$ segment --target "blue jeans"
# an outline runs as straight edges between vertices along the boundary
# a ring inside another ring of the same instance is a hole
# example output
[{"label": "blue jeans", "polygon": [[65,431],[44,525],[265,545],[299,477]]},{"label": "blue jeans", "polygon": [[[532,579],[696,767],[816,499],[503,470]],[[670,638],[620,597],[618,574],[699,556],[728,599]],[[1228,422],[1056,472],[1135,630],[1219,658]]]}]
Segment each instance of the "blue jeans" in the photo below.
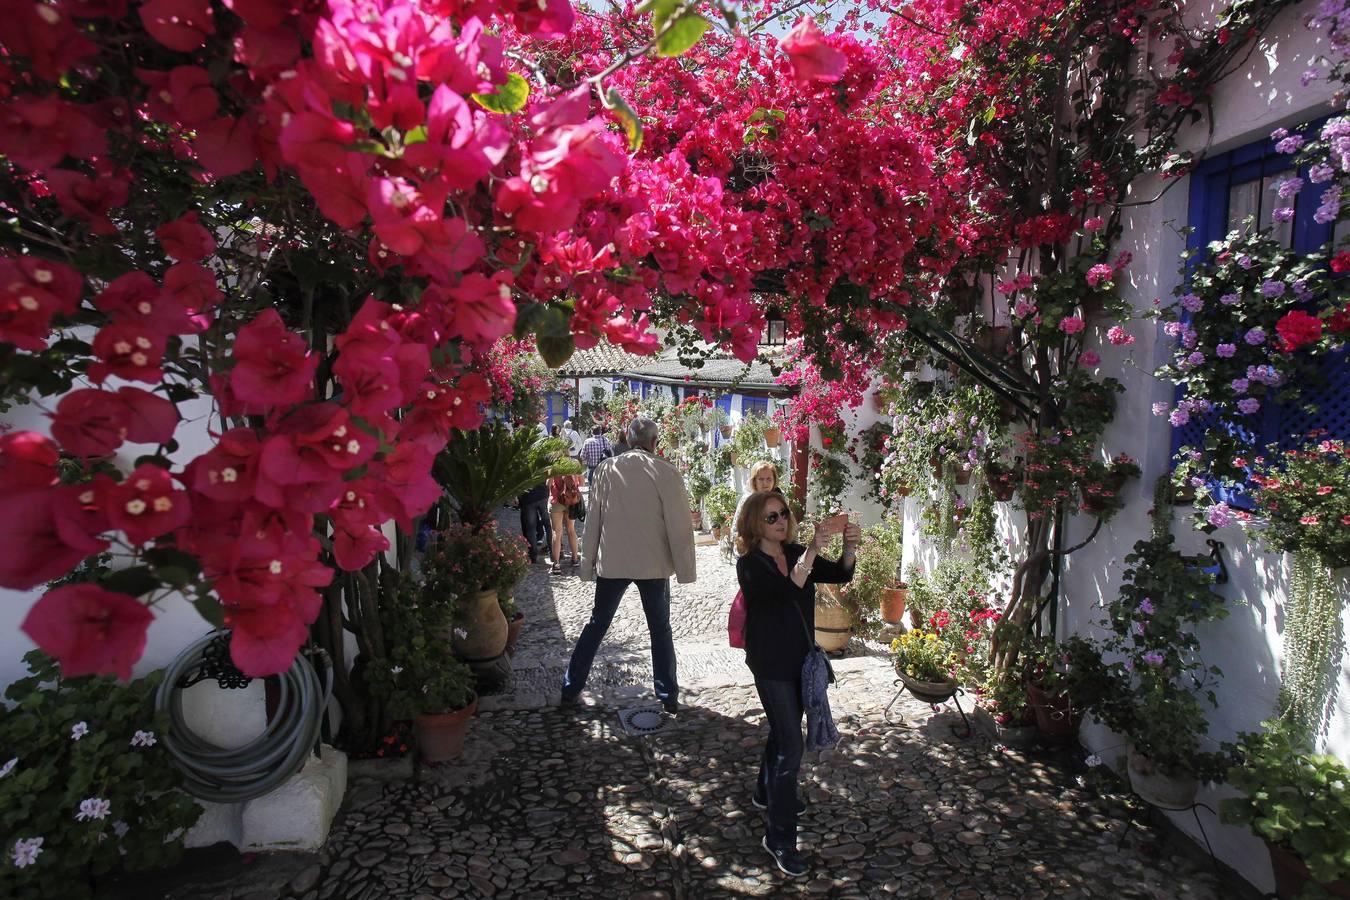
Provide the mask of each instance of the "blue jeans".
[{"label": "blue jeans", "polygon": [[764,709],[770,732],[761,763],[756,791],[767,803],[766,843],[775,850],[795,850],[797,830],[797,781],[804,748],[802,729],[803,710],[800,679],[788,681],[756,678],[755,684]]},{"label": "blue jeans", "polygon": [[662,702],[672,703],[678,700],[675,653],[669,618],[669,579],[618,579],[597,576],[593,611],[578,640],[563,680],[562,693],[565,698],[575,698],[584,687],[596,654],[629,583],[637,583],[651,638],[655,693]]}]

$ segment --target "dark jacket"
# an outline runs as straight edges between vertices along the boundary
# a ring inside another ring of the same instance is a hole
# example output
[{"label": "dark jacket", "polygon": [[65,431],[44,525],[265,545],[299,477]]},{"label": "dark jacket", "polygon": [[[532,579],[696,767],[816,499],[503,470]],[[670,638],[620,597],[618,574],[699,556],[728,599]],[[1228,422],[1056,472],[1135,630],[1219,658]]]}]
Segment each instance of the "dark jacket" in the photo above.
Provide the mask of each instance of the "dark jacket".
[{"label": "dark jacket", "polygon": [[549,496],[549,490],[547,482],[542,482],[521,494],[518,501],[521,506],[546,501]]},{"label": "dark jacket", "polygon": [[[773,559],[756,547],[737,561],[738,580],[746,601],[747,615],[745,631],[747,664],[756,677],[772,680],[798,680],[807,653],[814,644],[814,603],[816,583],[835,584],[849,582],[854,574],[852,567],[817,556],[804,586],[799,588],[786,576],[782,575]],[[806,550],[801,544],[787,544],[784,549],[789,572]]]}]

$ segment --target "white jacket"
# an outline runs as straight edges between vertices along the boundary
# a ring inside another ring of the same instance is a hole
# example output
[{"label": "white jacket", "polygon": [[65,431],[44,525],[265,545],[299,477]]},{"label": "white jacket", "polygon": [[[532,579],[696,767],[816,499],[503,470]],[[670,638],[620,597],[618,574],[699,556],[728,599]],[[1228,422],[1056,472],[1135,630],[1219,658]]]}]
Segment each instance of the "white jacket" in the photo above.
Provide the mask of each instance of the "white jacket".
[{"label": "white jacket", "polygon": [[587,582],[597,577],[633,579],[669,578],[673,573],[681,584],[697,580],[693,528],[689,511],[691,504],[676,466],[639,448],[602,461],[594,471],[584,530],[580,577]]}]

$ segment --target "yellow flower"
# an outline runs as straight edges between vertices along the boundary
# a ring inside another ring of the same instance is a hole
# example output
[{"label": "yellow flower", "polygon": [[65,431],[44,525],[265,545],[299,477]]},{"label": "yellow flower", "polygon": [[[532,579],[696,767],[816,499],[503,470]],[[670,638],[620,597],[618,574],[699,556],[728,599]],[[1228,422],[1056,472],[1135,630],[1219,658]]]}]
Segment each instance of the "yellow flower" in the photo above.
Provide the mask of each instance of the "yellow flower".
[{"label": "yellow flower", "polygon": [[926,639],[931,642],[936,640],[938,635],[935,634],[931,633],[926,635]]}]

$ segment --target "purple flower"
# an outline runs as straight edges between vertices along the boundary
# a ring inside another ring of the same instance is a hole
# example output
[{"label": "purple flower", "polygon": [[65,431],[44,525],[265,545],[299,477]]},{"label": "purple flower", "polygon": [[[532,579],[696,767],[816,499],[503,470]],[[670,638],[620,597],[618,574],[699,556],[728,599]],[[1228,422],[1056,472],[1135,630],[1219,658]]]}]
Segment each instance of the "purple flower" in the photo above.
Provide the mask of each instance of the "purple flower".
[{"label": "purple flower", "polygon": [[988,438],[987,434],[984,430],[979,431],[973,436],[972,441],[973,445],[978,448],[982,448],[987,445]]},{"label": "purple flower", "polygon": [[1145,627],[1143,623],[1137,621],[1133,623],[1132,628],[1133,633],[1137,636],[1143,636],[1145,632]]},{"label": "purple flower", "polygon": [[1230,509],[1227,504],[1222,501],[1206,509],[1205,515],[1206,521],[1211,525],[1222,528],[1231,525],[1234,521],[1234,517]]},{"label": "purple flower", "polygon": [[978,453],[976,449],[972,449],[968,451],[967,456],[968,461],[973,465],[979,462],[979,458]]},{"label": "purple flower", "polygon": [[1216,355],[1222,358],[1232,358],[1236,352],[1236,346],[1232,343],[1219,343],[1215,349]]},{"label": "purple flower", "polygon": [[1300,76],[1301,85],[1305,87],[1313,81],[1319,79],[1321,75],[1320,71],[1316,69],[1306,69]]},{"label": "purple flower", "polygon": [[1303,180],[1297,177],[1293,177],[1280,182],[1277,187],[1278,196],[1284,199],[1288,199],[1298,194],[1304,186]]},{"label": "purple flower", "polygon": [[1290,222],[1294,219],[1296,210],[1292,207],[1278,207],[1272,211],[1272,219],[1277,222]]},{"label": "purple flower", "polygon": [[1182,296],[1179,302],[1181,306],[1189,312],[1195,313],[1200,311],[1204,305],[1203,299],[1194,293],[1189,293]]},{"label": "purple flower", "polygon": [[1285,154],[1297,153],[1305,145],[1305,140],[1301,136],[1295,135],[1291,135],[1277,141],[1275,148],[1278,153]]},{"label": "purple flower", "polygon": [[1134,668],[1134,663],[1132,659],[1126,658],[1123,663],[1124,668],[1128,671],[1133,672]]},{"label": "purple flower", "polygon": [[1248,255],[1243,254],[1238,257],[1237,261],[1239,266],[1245,269],[1250,269],[1253,264],[1252,258]]},{"label": "purple flower", "polygon": [[1320,224],[1325,224],[1336,219],[1340,212],[1340,189],[1333,184],[1325,190],[1320,199],[1320,204],[1314,215],[1314,220]]},{"label": "purple flower", "polygon": [[1278,141],[1283,139],[1289,135],[1289,131],[1285,128],[1281,127],[1276,129],[1271,132],[1270,137],[1271,141]]},{"label": "purple flower", "polygon": [[1219,299],[1220,303],[1226,305],[1233,305],[1238,303],[1240,299],[1239,293],[1229,293],[1222,295]]},{"label": "purple flower", "polygon": [[1139,603],[1139,611],[1145,615],[1153,615],[1155,611],[1155,607],[1150,598],[1146,597]]},{"label": "purple flower", "polygon": [[1332,179],[1335,174],[1335,169],[1331,166],[1323,163],[1319,163],[1310,167],[1308,174],[1309,180],[1314,183],[1324,183]]},{"label": "purple flower", "polygon": [[1308,300],[1312,293],[1307,289],[1307,284],[1305,279],[1298,279],[1293,283],[1292,288],[1299,300]]},{"label": "purple flower", "polygon": [[1183,329],[1181,322],[1167,322],[1163,329],[1165,334],[1171,337],[1176,337],[1180,335]]},{"label": "purple flower", "polygon": [[1249,397],[1240,400],[1237,405],[1239,410],[1243,413],[1249,415],[1257,412],[1260,408],[1260,401],[1254,398]]},{"label": "purple flower", "polygon": [[1191,366],[1197,366],[1204,362],[1206,357],[1204,353],[1199,351],[1194,351],[1187,356],[1187,363]]},{"label": "purple flower", "polygon": [[1248,379],[1242,378],[1237,378],[1232,381],[1230,385],[1231,388],[1234,392],[1239,394],[1246,393],[1249,388],[1249,383]]},{"label": "purple flower", "polygon": [[1166,402],[1156,402],[1152,404],[1152,413],[1156,416],[1162,416],[1167,415],[1170,409],[1170,405]]},{"label": "purple flower", "polygon": [[1266,336],[1264,330],[1259,327],[1255,327],[1246,332],[1244,339],[1247,344],[1254,346],[1258,346],[1265,342]]},{"label": "purple flower", "polygon": [[1164,657],[1162,653],[1157,651],[1150,651],[1143,654],[1142,661],[1149,665],[1156,666],[1161,665],[1164,661]]},{"label": "purple flower", "polygon": [[1275,297],[1282,296],[1285,292],[1285,286],[1283,282],[1274,280],[1268,280],[1263,283],[1260,288],[1261,293],[1267,297]]},{"label": "purple flower", "polygon": [[1174,427],[1180,427],[1185,425],[1189,422],[1190,418],[1189,412],[1179,408],[1172,411],[1169,417],[1170,424]]}]

